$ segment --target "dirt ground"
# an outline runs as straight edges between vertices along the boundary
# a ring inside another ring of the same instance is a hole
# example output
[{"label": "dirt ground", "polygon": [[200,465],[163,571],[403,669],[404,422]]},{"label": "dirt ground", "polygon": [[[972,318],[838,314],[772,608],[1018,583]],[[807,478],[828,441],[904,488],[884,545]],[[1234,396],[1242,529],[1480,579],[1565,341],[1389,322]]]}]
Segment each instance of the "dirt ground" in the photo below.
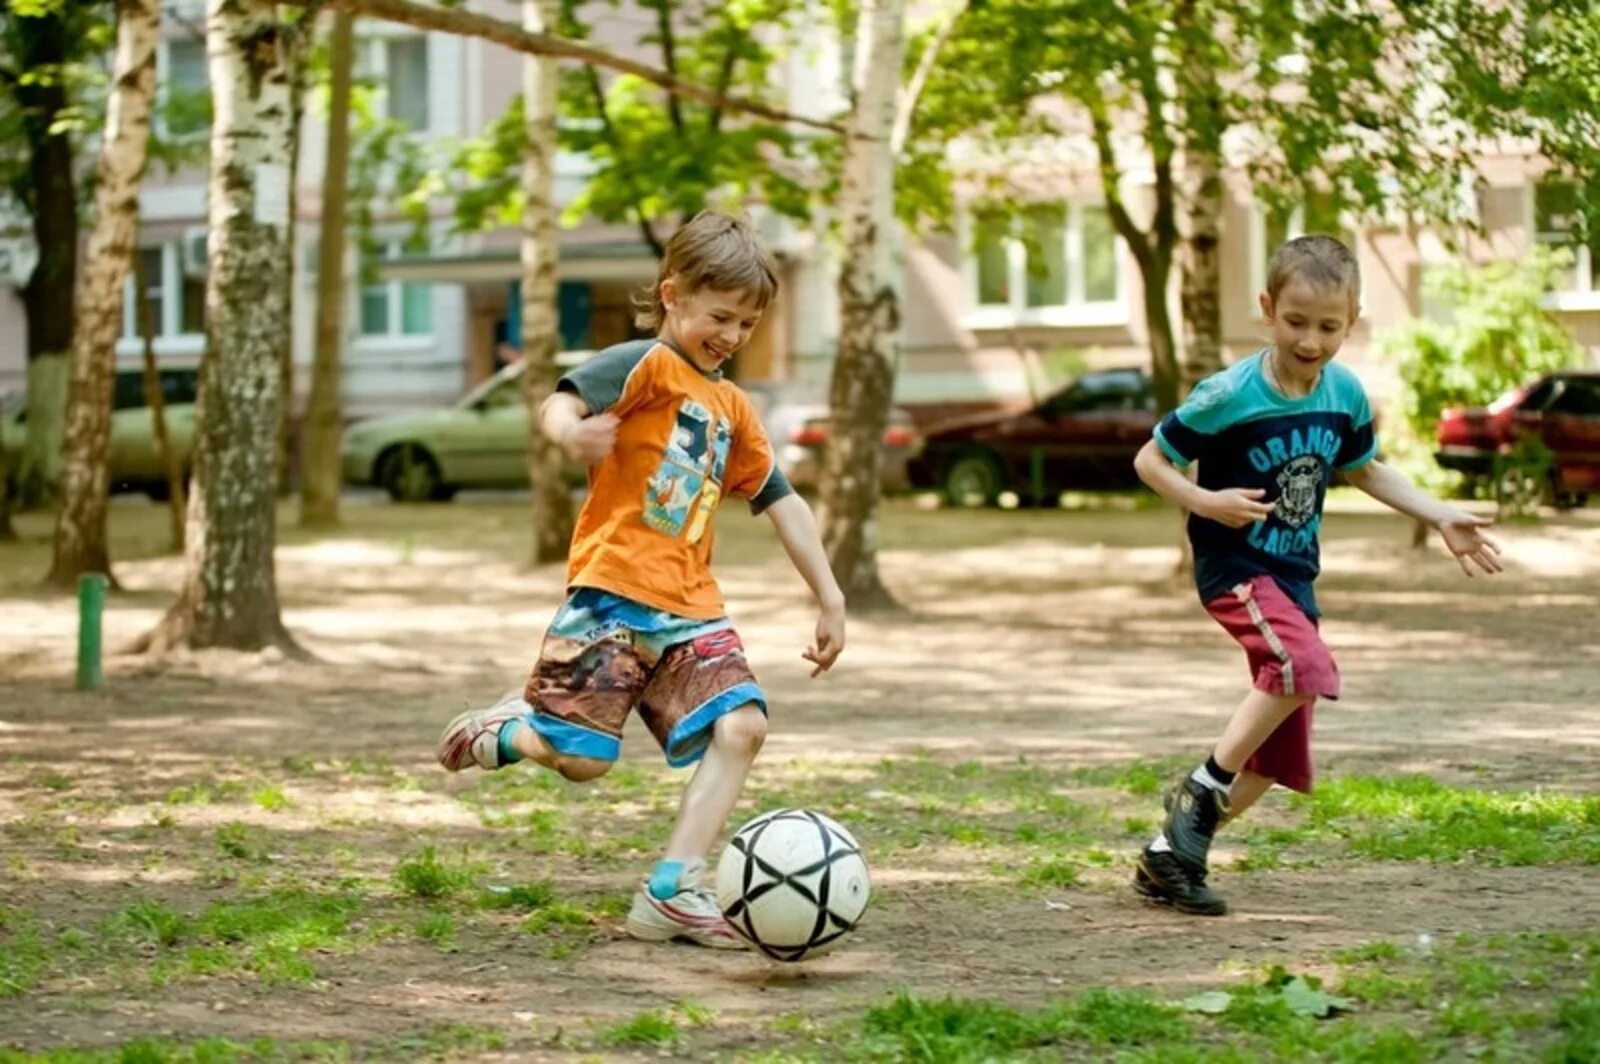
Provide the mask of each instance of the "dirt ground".
[{"label": "dirt ground", "polygon": [[[340,535],[312,540],[285,523],[277,566],[286,623],[319,662],[299,665],[273,653],[109,658],[104,692],[73,691],[74,604],[31,587],[46,566],[48,523],[25,514],[22,544],[0,545],[0,906],[52,927],[88,925],[145,897],[193,910],[240,888],[204,875],[217,824],[240,821],[271,833],[280,856],[258,876],[326,881],[336,852],[342,873],[377,881],[420,839],[483,845],[500,877],[553,877],[558,890],[624,895],[650,857],[641,843],[638,862],[531,853],[498,842],[471,801],[486,779],[438,771],[432,744],[449,715],[520,684],[561,590],[557,570],[525,570],[524,503],[470,499],[439,507],[350,506]],[[530,1060],[596,1052],[592,1031],[665,1002],[690,999],[719,1018],[694,1041],[698,1052],[735,1054],[761,1044],[761,1025],[779,1014],[825,1019],[857,1013],[897,987],[1030,1004],[1087,985],[1141,987],[1180,996],[1250,964],[1309,962],[1335,948],[1467,931],[1582,930],[1600,910],[1600,880],[1586,867],[1486,868],[1374,862],[1217,877],[1236,907],[1222,920],[1188,919],[1135,902],[1124,857],[1059,890],[995,886],[981,864],[947,847],[895,847],[874,865],[875,906],[845,950],[806,965],[632,943],[613,918],[574,960],[529,949],[512,926],[470,923],[449,950],[399,935],[314,957],[315,982],[287,988],[237,976],[145,986],[63,971],[0,1003],[0,1046],[115,1045],[135,1036],[336,1039],[370,1047],[439,1023],[480,1025],[510,1032],[501,1052]],[[885,520],[882,570],[907,613],[852,622],[846,654],[832,675],[812,682],[800,657],[814,616],[764,522],[724,513],[718,563],[723,588],[773,707],[772,734],[738,816],[755,814],[798,778],[847,779],[891,759],[1038,765],[1053,771],[1204,753],[1245,683],[1241,659],[1172,573],[1178,520],[1166,509],[1111,507],[1035,513],[949,513],[896,503]],[[1324,527],[1323,629],[1341,661],[1346,696],[1318,714],[1319,770],[1325,774],[1417,772],[1500,787],[1593,792],[1600,780],[1600,510],[1504,529],[1508,573],[1468,581],[1440,551],[1412,552],[1406,522],[1341,497]],[[121,584],[106,614],[107,645],[122,645],[154,623],[175,589],[181,561],[159,553],[159,507],[113,507]],[[626,817],[647,840],[664,838],[674,781],[639,727],[624,747],[654,796],[632,811],[605,804],[608,780],[571,799],[572,816]],[[172,793],[240,777],[279,786],[289,807],[273,811],[241,798],[180,805]],[[1294,820],[1281,796],[1268,796],[1259,814],[1265,823]],[[1244,851],[1230,840],[1218,844],[1221,865]]]}]

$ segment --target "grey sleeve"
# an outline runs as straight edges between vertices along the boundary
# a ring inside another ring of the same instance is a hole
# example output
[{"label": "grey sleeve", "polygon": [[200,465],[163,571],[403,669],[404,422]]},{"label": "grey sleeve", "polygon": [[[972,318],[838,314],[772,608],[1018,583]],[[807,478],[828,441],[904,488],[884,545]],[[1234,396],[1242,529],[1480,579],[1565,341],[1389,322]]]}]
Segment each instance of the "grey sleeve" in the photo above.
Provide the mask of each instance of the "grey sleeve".
[{"label": "grey sleeve", "polygon": [[794,489],[774,460],[769,477],[761,489],[750,501],[751,513],[758,515],[781,499],[794,493]]},{"label": "grey sleeve", "polygon": [[556,391],[577,394],[592,414],[602,413],[620,399],[625,384],[632,371],[657,342],[652,339],[622,343],[605,349],[561,377],[556,386]]}]

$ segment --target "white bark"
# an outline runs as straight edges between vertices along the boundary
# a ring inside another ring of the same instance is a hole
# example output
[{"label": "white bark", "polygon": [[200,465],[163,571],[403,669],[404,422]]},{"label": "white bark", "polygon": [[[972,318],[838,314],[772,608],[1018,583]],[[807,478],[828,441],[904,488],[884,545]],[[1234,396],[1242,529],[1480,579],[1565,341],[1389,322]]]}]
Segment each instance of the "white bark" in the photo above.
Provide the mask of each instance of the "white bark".
[{"label": "white bark", "polygon": [[58,515],[50,582],[70,587],[83,572],[109,572],[106,521],[109,439],[116,342],[121,330],[124,284],[133,256],[138,224],[138,194],[146,164],[151,105],[155,89],[155,55],[159,23],[158,0],[117,0],[117,36],[110,94],[98,169],[94,224],[88,235],[78,282],[66,419],[63,503]]},{"label": "white bark", "polygon": [[831,564],[853,607],[870,608],[891,603],[877,573],[876,558],[882,436],[887,423],[897,361],[902,279],[894,211],[895,161],[890,141],[904,52],[904,0],[865,0],[859,14],[855,76],[856,101],[848,126],[840,204],[844,251],[840,283],[841,332],[830,392],[831,424],[828,454],[821,492],[821,527]]},{"label": "white bark", "polygon": [[[537,408],[553,390],[560,373],[557,366],[557,224],[554,185],[558,73],[554,57],[529,55],[523,61],[525,136],[522,181],[524,203],[521,253],[522,349],[525,362],[523,393],[528,406],[530,434],[529,468],[532,491],[533,563],[538,564],[563,559],[567,554],[574,521],[571,495],[564,478],[564,453],[537,428]],[[557,0],[524,0],[524,28],[535,35],[553,30],[558,12]]]},{"label": "white bark", "polygon": [[291,644],[279,618],[274,569],[277,434],[282,405],[280,361],[283,331],[288,328],[289,214],[292,153],[294,32],[279,20],[275,4],[263,0],[207,0],[207,48],[215,114],[210,146],[209,228],[206,351],[201,366],[194,459],[194,483],[188,510],[185,582],[179,601],[152,637],[153,644],[251,648]]}]

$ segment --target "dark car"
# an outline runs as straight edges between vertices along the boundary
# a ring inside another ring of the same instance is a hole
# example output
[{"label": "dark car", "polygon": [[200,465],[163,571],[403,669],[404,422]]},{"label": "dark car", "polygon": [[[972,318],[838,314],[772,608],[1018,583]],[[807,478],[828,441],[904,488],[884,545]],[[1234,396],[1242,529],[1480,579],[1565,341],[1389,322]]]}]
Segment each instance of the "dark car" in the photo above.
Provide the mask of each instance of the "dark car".
[{"label": "dark car", "polygon": [[[831,417],[827,397],[821,391],[781,382],[741,383],[761,417],[783,473],[799,492],[810,495],[818,491],[829,436]],[[881,492],[888,494],[904,491],[908,485],[907,466],[921,442],[910,413],[900,407],[892,407],[882,438]]]},{"label": "dark car", "polygon": [[1501,396],[1487,407],[1444,410],[1437,425],[1436,461],[1443,467],[1477,478],[1493,477],[1497,456],[1509,451],[1525,434],[1535,437],[1554,455],[1548,491],[1550,501],[1559,506],[1583,506],[1600,487],[1600,371],[1573,371],[1548,374]]},{"label": "dark car", "polygon": [[910,465],[912,486],[941,491],[952,504],[992,505],[1007,491],[1034,505],[1051,502],[1067,489],[1114,489],[1138,486],[1132,458],[1150,437],[1156,421],[1155,404],[1146,372],[1137,368],[1106,370],[1085,374],[1029,409],[966,416],[927,427],[922,453]]}]

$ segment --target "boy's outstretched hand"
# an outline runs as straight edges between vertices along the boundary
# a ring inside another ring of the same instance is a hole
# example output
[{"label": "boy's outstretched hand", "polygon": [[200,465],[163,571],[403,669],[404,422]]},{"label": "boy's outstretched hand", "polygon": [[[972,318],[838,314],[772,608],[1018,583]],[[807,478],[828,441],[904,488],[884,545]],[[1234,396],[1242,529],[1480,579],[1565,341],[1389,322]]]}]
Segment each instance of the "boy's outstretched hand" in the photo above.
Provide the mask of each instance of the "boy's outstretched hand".
[{"label": "boy's outstretched hand", "polygon": [[801,656],[816,665],[811,674],[813,678],[830,669],[845,646],[845,614],[842,607],[837,609],[824,609],[819,616],[813,642]]},{"label": "boy's outstretched hand", "polygon": [[615,445],[620,418],[608,413],[603,413],[581,419],[569,432],[561,442],[563,447],[574,460],[586,466],[591,466],[599,462],[609,455]]},{"label": "boy's outstretched hand", "polygon": [[1435,522],[1446,546],[1468,577],[1474,577],[1473,565],[1489,574],[1504,572],[1504,567],[1500,558],[1501,548],[1497,542],[1482,531],[1493,524],[1492,519],[1478,516],[1452,508],[1447,515]]}]

